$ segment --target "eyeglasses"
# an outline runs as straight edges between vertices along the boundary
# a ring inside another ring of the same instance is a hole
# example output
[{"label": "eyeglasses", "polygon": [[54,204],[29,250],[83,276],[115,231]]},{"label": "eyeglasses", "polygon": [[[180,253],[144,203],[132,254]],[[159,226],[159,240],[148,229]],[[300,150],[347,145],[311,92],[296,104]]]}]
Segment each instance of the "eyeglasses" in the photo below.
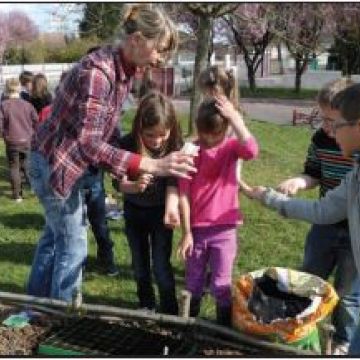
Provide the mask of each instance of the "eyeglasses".
[{"label": "eyeglasses", "polygon": [[349,122],[344,120],[340,121],[340,122],[330,118],[322,116],[318,116],[313,120],[312,124],[313,128],[318,129],[323,125],[326,125],[331,133],[335,134],[338,129],[349,126],[353,126],[358,122]]},{"label": "eyeglasses", "polygon": [[312,121],[311,122],[311,126],[315,129],[319,129],[322,125],[326,125],[331,128],[332,128],[335,121],[333,119],[319,115],[315,117],[314,117]]}]

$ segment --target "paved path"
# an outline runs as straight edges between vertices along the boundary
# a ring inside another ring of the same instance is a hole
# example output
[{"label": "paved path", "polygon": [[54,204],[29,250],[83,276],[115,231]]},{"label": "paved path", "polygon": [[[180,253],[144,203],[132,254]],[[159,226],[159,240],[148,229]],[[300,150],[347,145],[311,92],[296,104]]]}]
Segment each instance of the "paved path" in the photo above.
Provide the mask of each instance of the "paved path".
[{"label": "paved path", "polygon": [[[293,109],[298,109],[298,110],[306,113],[310,113],[312,108],[315,106],[315,102],[306,100],[291,100],[269,99],[247,99],[245,98],[240,101],[249,118],[259,120],[276,123],[283,125],[292,123],[292,119]],[[189,100],[181,100],[175,99],[174,103],[177,110],[183,112],[189,112]]]}]

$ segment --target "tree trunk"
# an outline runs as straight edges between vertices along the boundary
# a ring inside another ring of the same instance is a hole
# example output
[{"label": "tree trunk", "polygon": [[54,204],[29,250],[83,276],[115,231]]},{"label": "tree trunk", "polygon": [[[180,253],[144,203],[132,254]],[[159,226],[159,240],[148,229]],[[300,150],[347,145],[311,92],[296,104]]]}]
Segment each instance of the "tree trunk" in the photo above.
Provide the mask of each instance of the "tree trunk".
[{"label": "tree trunk", "polygon": [[280,41],[277,45],[278,62],[279,66],[279,74],[283,75],[284,73],[284,67],[281,48],[281,44]]},{"label": "tree trunk", "polygon": [[300,93],[301,87],[301,74],[298,72],[296,72],[295,79],[295,91],[297,94]]},{"label": "tree trunk", "polygon": [[197,80],[200,73],[206,68],[210,43],[211,30],[212,26],[212,19],[207,16],[199,16],[199,26],[197,34],[197,44],[193,77],[193,85],[191,95],[190,111],[190,115],[188,127],[188,135],[193,134],[195,129],[194,123],[198,107],[200,103],[201,95]]},{"label": "tree trunk", "polygon": [[304,64],[302,67],[301,60],[302,59],[296,58],[295,61],[296,68],[295,81],[295,91],[297,94],[300,93],[301,87],[301,77],[303,72]]},{"label": "tree trunk", "polygon": [[213,29],[211,29],[211,31],[209,41],[208,58],[207,57],[208,67],[210,64],[211,57],[214,51],[214,36]]},{"label": "tree trunk", "polygon": [[248,66],[248,79],[249,87],[252,93],[253,92],[256,90],[256,87],[255,72],[253,68]]},{"label": "tree trunk", "polygon": [[348,59],[346,56],[344,59],[343,68],[344,70],[343,71],[346,76],[348,76],[350,74],[349,69],[348,63]]}]

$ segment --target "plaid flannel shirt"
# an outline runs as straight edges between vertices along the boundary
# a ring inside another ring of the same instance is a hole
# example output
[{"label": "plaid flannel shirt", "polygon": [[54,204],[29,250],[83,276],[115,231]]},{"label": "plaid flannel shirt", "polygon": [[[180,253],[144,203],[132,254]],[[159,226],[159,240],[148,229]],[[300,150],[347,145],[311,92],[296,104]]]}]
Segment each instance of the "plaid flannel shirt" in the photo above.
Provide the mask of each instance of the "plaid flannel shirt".
[{"label": "plaid flannel shirt", "polygon": [[120,131],[118,125],[120,111],[130,89],[135,70],[125,63],[120,49],[109,46],[93,52],[83,58],[70,72],[60,84],[57,90],[50,117],[41,125],[33,138],[32,149],[40,152],[48,159],[50,167],[50,184],[56,194],[62,197],[67,197],[73,186],[89,165],[105,168],[117,177],[120,177],[127,172],[137,172],[142,157],[117,148],[120,137]]}]

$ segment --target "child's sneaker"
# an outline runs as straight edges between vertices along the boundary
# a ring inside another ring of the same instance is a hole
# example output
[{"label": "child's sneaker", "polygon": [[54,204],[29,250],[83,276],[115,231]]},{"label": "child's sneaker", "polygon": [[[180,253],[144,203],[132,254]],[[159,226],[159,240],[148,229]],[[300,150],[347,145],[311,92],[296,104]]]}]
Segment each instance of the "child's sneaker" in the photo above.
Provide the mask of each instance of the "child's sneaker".
[{"label": "child's sneaker", "polygon": [[110,210],[106,212],[105,217],[108,219],[115,220],[119,220],[123,216],[123,212],[121,210],[115,209],[114,210]]},{"label": "child's sneaker", "polygon": [[349,348],[349,343],[337,343],[335,342],[333,346],[332,353],[331,355],[338,356],[347,356]]},{"label": "child's sneaker", "polygon": [[114,220],[118,220],[122,217],[123,213],[123,211],[118,207],[116,199],[111,196],[112,195],[108,195],[105,199],[105,217],[108,219]]},{"label": "child's sneaker", "polygon": [[102,258],[98,258],[97,260],[97,264],[101,271],[110,277],[114,277],[118,275],[119,275],[119,268],[118,268],[113,260],[103,260]]},{"label": "child's sneaker", "polygon": [[114,277],[118,275],[119,275],[119,270],[117,266],[113,263],[111,263],[105,267],[105,271],[106,275],[110,277]]},{"label": "child's sneaker", "polygon": [[154,308],[142,307],[144,308],[140,308],[139,311],[144,312],[146,314],[151,315],[156,313],[156,310]]}]

